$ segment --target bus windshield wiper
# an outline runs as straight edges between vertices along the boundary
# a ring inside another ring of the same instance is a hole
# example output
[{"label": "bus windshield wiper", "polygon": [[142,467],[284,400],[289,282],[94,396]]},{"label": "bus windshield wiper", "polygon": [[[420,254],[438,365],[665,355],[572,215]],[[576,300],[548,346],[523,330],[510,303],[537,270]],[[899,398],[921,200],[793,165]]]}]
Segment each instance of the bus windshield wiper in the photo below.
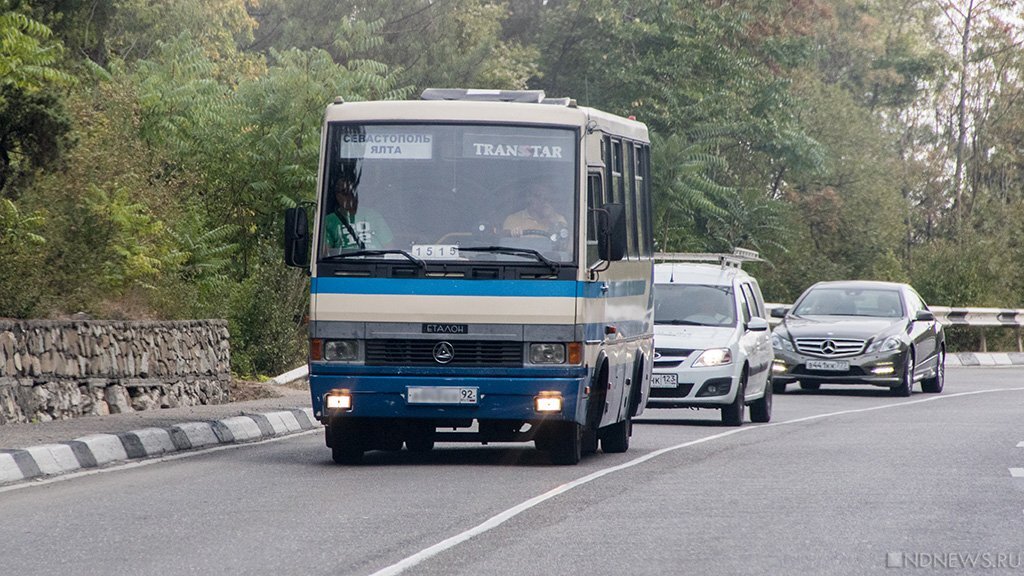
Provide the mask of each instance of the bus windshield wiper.
[{"label": "bus windshield wiper", "polygon": [[545,264],[551,268],[552,272],[558,272],[559,266],[557,263],[549,259],[537,250],[526,248],[503,246],[479,246],[477,247],[459,247],[460,252],[483,252],[519,256],[532,256],[540,262]]},{"label": "bus windshield wiper", "polygon": [[422,269],[426,269],[426,263],[422,260],[414,256],[405,250],[399,249],[386,249],[370,250],[364,249],[347,252],[344,252],[321,258],[320,262],[339,260],[345,259],[350,257],[367,256],[379,256],[389,254],[398,254],[403,256]]}]

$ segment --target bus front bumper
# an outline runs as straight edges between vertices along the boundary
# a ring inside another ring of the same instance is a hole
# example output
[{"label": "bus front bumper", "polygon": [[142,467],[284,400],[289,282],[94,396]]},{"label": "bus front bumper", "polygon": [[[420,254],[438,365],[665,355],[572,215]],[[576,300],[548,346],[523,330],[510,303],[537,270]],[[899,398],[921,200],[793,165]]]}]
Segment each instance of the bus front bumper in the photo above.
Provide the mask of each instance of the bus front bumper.
[{"label": "bus front bumper", "polygon": [[[518,370],[492,374],[434,374],[421,372],[409,374],[398,370],[387,373],[370,368],[363,372],[354,367],[341,373],[317,373],[311,370],[310,385],[313,412],[324,423],[339,417],[451,420],[516,420],[520,421],[557,420],[584,422],[589,378],[585,368]],[[561,410],[539,412],[537,401],[540,397],[561,399]],[[330,394],[346,394],[348,408],[327,408],[325,398]]]}]

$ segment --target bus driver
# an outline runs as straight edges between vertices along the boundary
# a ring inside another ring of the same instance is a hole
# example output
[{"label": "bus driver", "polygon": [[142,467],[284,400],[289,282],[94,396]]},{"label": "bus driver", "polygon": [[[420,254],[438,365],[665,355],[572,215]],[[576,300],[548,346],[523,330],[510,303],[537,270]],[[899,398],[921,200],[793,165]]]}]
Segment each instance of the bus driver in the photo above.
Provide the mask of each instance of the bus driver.
[{"label": "bus driver", "polygon": [[526,208],[508,216],[503,223],[503,231],[506,236],[519,237],[527,235],[562,238],[567,228],[566,218],[557,213],[550,200],[550,191],[542,183],[533,183],[528,187],[525,195],[527,202]]}]

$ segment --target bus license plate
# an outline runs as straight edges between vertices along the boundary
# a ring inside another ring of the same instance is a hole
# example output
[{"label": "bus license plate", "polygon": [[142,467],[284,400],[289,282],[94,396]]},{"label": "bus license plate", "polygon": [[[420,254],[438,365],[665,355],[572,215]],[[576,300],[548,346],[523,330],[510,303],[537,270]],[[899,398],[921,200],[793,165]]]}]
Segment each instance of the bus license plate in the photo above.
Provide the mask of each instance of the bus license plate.
[{"label": "bus license plate", "polygon": [[477,404],[478,388],[474,387],[407,387],[407,404],[457,404],[464,405],[469,404],[473,405]]},{"label": "bus license plate", "polygon": [[808,370],[833,371],[849,371],[849,361],[823,360],[821,361],[807,361],[806,366]]},{"label": "bus license plate", "polygon": [[678,376],[675,374],[652,374],[651,388],[676,388],[678,384]]}]

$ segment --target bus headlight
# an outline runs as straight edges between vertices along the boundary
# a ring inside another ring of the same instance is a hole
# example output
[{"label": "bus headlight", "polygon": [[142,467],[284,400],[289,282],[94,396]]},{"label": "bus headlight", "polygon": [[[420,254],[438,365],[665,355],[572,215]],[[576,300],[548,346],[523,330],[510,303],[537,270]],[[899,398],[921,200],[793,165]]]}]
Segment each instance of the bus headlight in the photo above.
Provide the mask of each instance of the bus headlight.
[{"label": "bus headlight", "polygon": [[324,342],[323,355],[324,360],[329,361],[354,361],[359,359],[359,344],[357,340],[327,340]]},{"label": "bus headlight", "polygon": [[534,364],[564,364],[566,361],[566,348],[564,343],[534,343],[530,345],[529,358],[530,362]]}]

